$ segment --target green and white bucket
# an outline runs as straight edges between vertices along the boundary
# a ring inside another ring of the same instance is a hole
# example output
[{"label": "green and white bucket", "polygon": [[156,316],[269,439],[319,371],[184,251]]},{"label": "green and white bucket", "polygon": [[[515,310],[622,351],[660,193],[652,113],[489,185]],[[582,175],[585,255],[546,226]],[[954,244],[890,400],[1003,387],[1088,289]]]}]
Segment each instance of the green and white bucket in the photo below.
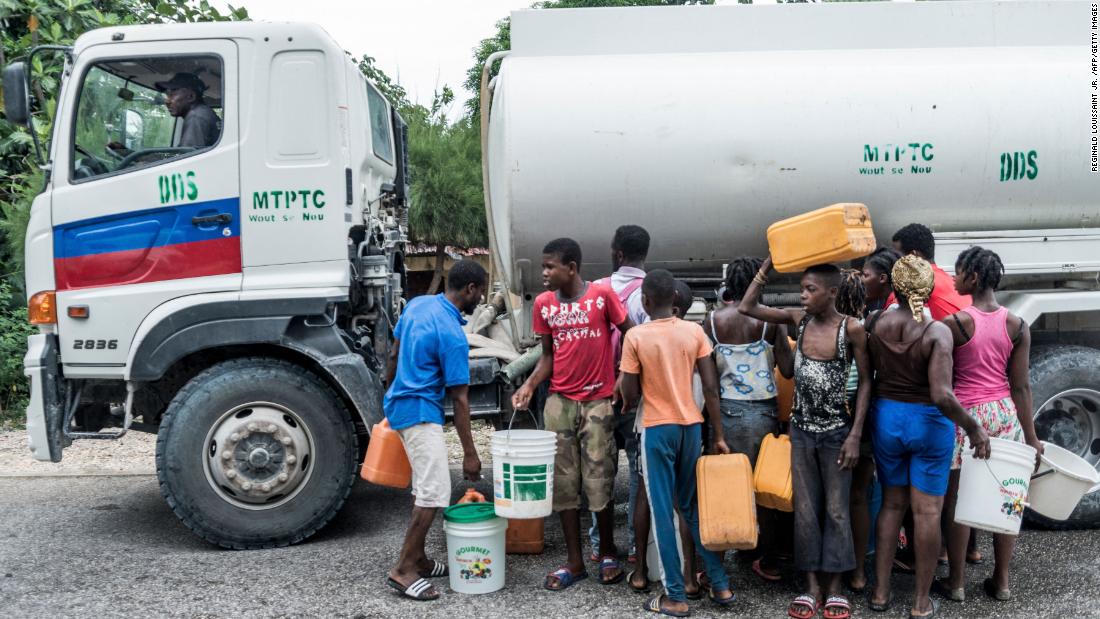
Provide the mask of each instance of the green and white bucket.
[{"label": "green and white bucket", "polygon": [[497,515],[511,519],[529,519],[550,516],[552,509],[554,461],[556,450],[556,436],[554,432],[539,430],[506,430],[495,432],[492,436],[491,451],[493,462],[494,502]]},{"label": "green and white bucket", "polygon": [[490,593],[501,589],[505,583],[506,557],[506,537],[507,521],[497,516],[491,503],[460,503],[444,509],[444,527],[448,551],[449,584],[452,590],[459,593],[474,594]]}]

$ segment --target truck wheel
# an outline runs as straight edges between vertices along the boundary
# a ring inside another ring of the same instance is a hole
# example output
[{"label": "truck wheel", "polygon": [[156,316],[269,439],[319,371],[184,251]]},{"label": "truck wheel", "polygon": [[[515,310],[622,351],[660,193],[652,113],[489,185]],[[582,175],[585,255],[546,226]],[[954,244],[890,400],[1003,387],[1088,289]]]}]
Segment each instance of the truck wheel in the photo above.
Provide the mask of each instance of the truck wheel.
[{"label": "truck wheel", "polygon": [[356,475],[357,442],[354,427],[342,400],[313,373],[289,362],[266,358],[243,358],[220,363],[195,376],[174,396],[160,424],[156,450],[156,465],[161,491],[171,508],[187,527],[209,542],[226,548],[245,549],[280,547],[302,541],[324,526],[340,509],[348,495]]},{"label": "truck wheel", "polygon": [[[1030,376],[1033,392],[1036,431],[1040,439],[1060,446],[1080,456],[1095,466],[1100,465],[1100,350],[1078,346],[1046,346],[1033,349],[1030,367]],[[1085,495],[1069,519],[1062,521],[1052,520],[1028,510],[1027,515],[1029,521],[1044,528],[1057,529],[1090,528],[1100,526],[1100,492]]]}]

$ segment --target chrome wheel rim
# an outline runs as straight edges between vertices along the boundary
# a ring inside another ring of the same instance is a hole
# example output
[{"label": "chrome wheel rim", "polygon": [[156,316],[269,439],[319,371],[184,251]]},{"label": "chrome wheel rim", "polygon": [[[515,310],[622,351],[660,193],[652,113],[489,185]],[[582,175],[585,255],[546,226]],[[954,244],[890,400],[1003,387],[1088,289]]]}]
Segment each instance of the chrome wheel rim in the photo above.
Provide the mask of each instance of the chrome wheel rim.
[{"label": "chrome wheel rim", "polygon": [[250,510],[262,510],[274,508],[292,499],[306,484],[310,476],[314,443],[308,428],[294,412],[282,406],[267,402],[255,402],[238,406],[224,413],[211,428],[206,438],[203,457],[206,478],[214,492],[228,503]]}]

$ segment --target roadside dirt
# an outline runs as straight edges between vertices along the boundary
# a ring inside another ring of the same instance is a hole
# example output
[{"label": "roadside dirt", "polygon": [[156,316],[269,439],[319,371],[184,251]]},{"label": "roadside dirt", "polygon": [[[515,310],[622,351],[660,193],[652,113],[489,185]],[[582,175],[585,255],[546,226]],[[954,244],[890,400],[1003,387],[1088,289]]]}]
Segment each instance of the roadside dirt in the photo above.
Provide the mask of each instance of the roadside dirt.
[{"label": "roadside dirt", "polygon": [[[27,437],[25,429],[0,432],[0,477],[98,475],[155,475],[155,435],[132,431],[117,441],[103,440],[77,440],[65,450],[61,463],[42,462],[34,460],[27,446]],[[475,445],[483,462],[483,468],[490,466],[490,448],[492,425],[486,421],[472,421],[472,429]],[[462,456],[461,445],[453,426],[447,426],[444,432],[451,464],[460,464]]]}]

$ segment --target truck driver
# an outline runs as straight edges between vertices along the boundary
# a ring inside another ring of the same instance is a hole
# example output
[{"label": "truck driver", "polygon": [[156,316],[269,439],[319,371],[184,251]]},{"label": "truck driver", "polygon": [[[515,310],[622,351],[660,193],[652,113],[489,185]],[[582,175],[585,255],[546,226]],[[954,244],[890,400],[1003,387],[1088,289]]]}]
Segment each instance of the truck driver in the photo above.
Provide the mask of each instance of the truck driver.
[{"label": "truck driver", "polygon": [[203,92],[207,89],[202,80],[193,73],[182,72],[175,74],[168,82],[158,82],[154,85],[165,94],[165,105],[172,116],[184,119],[178,142],[172,146],[200,149],[213,145],[219,137],[219,120],[211,108],[203,101]]}]

